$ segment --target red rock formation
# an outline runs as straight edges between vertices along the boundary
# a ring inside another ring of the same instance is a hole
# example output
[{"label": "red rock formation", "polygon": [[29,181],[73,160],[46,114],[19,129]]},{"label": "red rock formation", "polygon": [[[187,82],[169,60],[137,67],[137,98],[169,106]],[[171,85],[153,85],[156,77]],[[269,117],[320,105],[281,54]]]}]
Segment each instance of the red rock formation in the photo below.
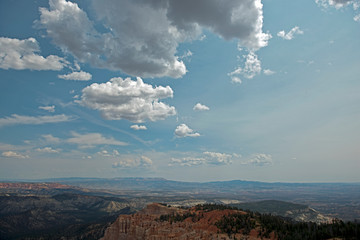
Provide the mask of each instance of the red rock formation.
[{"label": "red rock formation", "polygon": [[[105,231],[105,236],[100,240],[186,240],[223,240],[234,239],[232,235],[230,239],[228,235],[219,233],[219,229],[214,224],[222,218],[222,216],[234,213],[246,213],[236,210],[217,210],[209,211],[195,210],[194,208],[187,210],[172,207],[168,207],[160,204],[155,203],[149,205],[144,209],[137,213],[132,215],[120,215],[116,221]],[[160,221],[159,218],[161,215],[176,214],[182,215],[186,213],[191,213],[195,217],[189,217],[181,221]],[[240,234],[235,235],[236,239],[246,239],[250,240],[261,239],[257,237],[257,231],[254,230],[246,237]]]}]

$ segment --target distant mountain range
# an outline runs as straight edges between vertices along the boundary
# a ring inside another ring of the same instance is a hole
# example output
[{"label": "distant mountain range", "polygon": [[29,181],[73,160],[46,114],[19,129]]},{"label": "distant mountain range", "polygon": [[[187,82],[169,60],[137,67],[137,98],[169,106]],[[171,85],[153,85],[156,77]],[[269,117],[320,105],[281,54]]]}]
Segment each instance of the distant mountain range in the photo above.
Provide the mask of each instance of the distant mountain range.
[{"label": "distant mountain range", "polygon": [[61,179],[44,179],[33,181],[0,182],[0,239],[35,239],[43,237],[47,239],[59,239],[64,236],[68,239],[99,239],[110,224],[116,219],[119,214],[128,214],[141,209],[150,203],[161,202],[168,205],[189,207],[199,204],[223,204],[262,213],[269,213],[289,218],[298,221],[326,222],[333,217],[337,217],[346,220],[360,219],[360,184],[349,184],[337,183],[333,184],[309,183],[304,184],[296,183],[271,183],[240,181],[209,182],[205,183],[172,181],[159,178],[116,178],[112,179],[94,178],[65,178]]},{"label": "distant mountain range", "polygon": [[91,194],[95,194],[113,196],[118,196],[147,197],[146,202],[162,201],[175,203],[180,201],[182,205],[192,205],[204,202],[231,203],[244,202],[250,202],[268,200],[275,200],[291,202],[303,204],[328,215],[346,220],[360,219],[360,183],[272,183],[252,181],[235,180],[231,181],[197,182],[186,182],[169,180],[162,178],[53,178],[55,179],[23,180],[17,182],[22,182],[53,183],[73,186],[74,189],[62,190],[69,192],[77,192],[83,189],[91,190]]},{"label": "distant mountain range", "polygon": [[271,183],[267,182],[238,180],[224,181],[200,182],[189,182],[168,180],[163,178],[52,178],[48,179],[28,180],[17,180],[21,182],[53,182],[82,187],[91,188],[119,190],[129,190],[152,191],[192,191],[196,190],[205,191],[233,192],[235,190],[262,190],[278,188],[291,190],[298,189],[314,189],[319,188],[328,190],[349,189],[357,190],[360,194],[360,183],[291,183],[275,182]]}]

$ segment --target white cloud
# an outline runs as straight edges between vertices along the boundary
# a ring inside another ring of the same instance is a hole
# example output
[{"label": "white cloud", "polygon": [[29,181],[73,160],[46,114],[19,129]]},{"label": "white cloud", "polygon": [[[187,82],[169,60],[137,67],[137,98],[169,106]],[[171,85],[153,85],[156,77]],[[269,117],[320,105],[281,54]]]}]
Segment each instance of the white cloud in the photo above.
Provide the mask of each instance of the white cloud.
[{"label": "white cloud", "polygon": [[73,120],[73,118],[63,114],[59,115],[49,116],[26,116],[14,114],[12,114],[11,117],[0,118],[0,127],[11,125],[28,124],[36,125],[50,123],[54,123],[65,122]]},{"label": "white cloud", "polygon": [[42,138],[46,141],[44,142],[51,143],[60,143],[61,139],[60,141],[60,138],[55,137],[50,134],[45,134],[47,135],[42,135]]},{"label": "white cloud", "polygon": [[358,11],[357,11],[360,7],[360,2],[357,0],[315,0],[315,1],[319,6],[325,8],[323,9],[328,9],[329,7],[333,7],[338,10],[345,7],[350,6],[352,6],[353,10],[356,11],[356,14],[353,19],[357,22],[360,22],[360,15]]},{"label": "white cloud", "polygon": [[199,41],[201,41],[205,40],[207,36],[204,34],[199,38]]},{"label": "white cloud", "polygon": [[129,127],[133,129],[136,130],[147,130],[147,127],[144,125],[133,125]]},{"label": "white cloud", "polygon": [[[210,152],[204,152],[203,154],[207,156],[207,161],[209,164],[220,165],[227,165],[232,163],[232,157],[233,159],[234,155],[227,154],[226,153]],[[237,155],[235,155],[236,157],[240,157]]]},{"label": "white cloud", "polygon": [[185,57],[185,59],[190,57],[194,54],[189,50],[188,50],[179,58],[184,59]]},{"label": "white cloud", "polygon": [[346,6],[351,5],[353,6],[354,10],[358,9],[359,7],[359,2],[358,4],[357,0],[315,0],[316,3],[320,6],[324,7],[325,8],[329,8],[327,7],[332,6],[336,8],[337,9],[339,9]]},{"label": "white cloud", "polygon": [[352,18],[355,20],[353,21],[360,22],[360,14],[357,15],[353,17],[355,18]]},{"label": "white cloud", "polygon": [[201,165],[206,163],[206,159],[205,158],[197,157],[199,158],[193,157],[186,157],[182,158],[172,158],[169,164],[169,166],[177,165],[184,166],[194,166]]},{"label": "white cloud", "polygon": [[33,38],[30,38],[22,40],[3,37],[0,37],[0,68],[5,69],[11,69],[22,70],[26,69],[35,70],[61,70],[68,63],[65,59],[54,55],[50,55],[45,58],[39,54],[40,50],[37,40]]},{"label": "white cloud", "polygon": [[191,129],[185,124],[180,124],[180,125],[176,127],[175,131],[175,135],[180,138],[185,137],[199,137],[200,135],[199,133],[193,132],[195,131]]},{"label": "white cloud", "polygon": [[291,40],[293,39],[295,34],[303,34],[304,32],[297,26],[296,26],[294,27],[287,33],[286,34],[284,30],[283,30],[277,33],[277,37],[278,36],[286,40]]},{"label": "white cloud", "polygon": [[259,154],[253,154],[250,159],[250,160],[247,161],[242,163],[242,164],[249,165],[261,166],[272,165],[273,163],[272,156],[269,154],[257,153]]},{"label": "white cloud", "polygon": [[22,159],[29,158],[29,156],[27,155],[23,155],[19,153],[12,151],[5,151],[7,152],[3,152],[2,155],[2,156],[10,158],[18,158]]},{"label": "white cloud", "polygon": [[126,119],[132,122],[139,123],[144,122],[147,120],[153,121],[162,120],[168,117],[176,114],[175,107],[171,106],[159,101],[159,99],[173,97],[173,90],[168,86],[164,87],[158,86],[154,88],[150,85],[143,82],[141,78],[137,78],[137,81],[133,81],[129,78],[124,79],[120,78],[112,78],[109,82],[99,84],[95,83],[83,89],[82,92],[81,100],[77,102],[84,106],[94,109],[99,110],[104,118],[110,120],[115,120]]},{"label": "white cloud", "polygon": [[43,153],[58,153],[61,151],[57,149],[53,149],[50,147],[43,147],[45,148],[40,148],[34,149],[37,151]]},{"label": "white cloud", "polygon": [[264,69],[263,72],[265,75],[271,75],[275,74],[275,71],[273,71],[269,69]]},{"label": "white cloud", "polygon": [[108,152],[107,150],[103,150],[99,152],[96,153],[99,155],[105,157],[116,157],[120,155],[120,153],[116,150],[111,151],[113,152]]},{"label": "white cloud", "polygon": [[197,103],[193,108],[194,111],[206,111],[211,109],[207,106],[200,103]]},{"label": "white cloud", "polygon": [[242,83],[241,82],[240,78],[237,78],[236,75],[242,75],[246,78],[251,79],[261,72],[261,61],[258,59],[256,54],[252,51],[251,50],[248,54],[243,56],[245,59],[245,63],[243,68],[241,67],[239,67],[232,72],[227,75],[231,76],[232,82],[238,83]]},{"label": "white cloud", "polygon": [[53,105],[51,106],[40,106],[37,108],[50,112],[55,112],[55,106]]},{"label": "white cloud", "polygon": [[110,153],[106,150],[101,151],[96,153],[98,154],[105,157],[110,157],[113,155],[109,154]]},{"label": "white cloud", "polygon": [[[240,45],[255,50],[267,45],[270,35],[262,32],[263,16],[261,0],[245,0],[241,1],[223,0],[202,0],[195,3],[191,0],[176,1],[172,0],[154,1],[111,0],[93,1],[94,17],[90,20],[87,14],[75,3],[63,0],[49,0],[49,9],[40,7],[40,18],[36,25],[45,29],[56,45],[60,46],[63,51],[72,54],[79,62],[88,62],[94,66],[116,70],[121,70],[126,73],[134,76],[149,77],[160,77],[167,76],[175,78],[182,77],[186,72],[185,64],[176,55],[178,45],[186,41],[191,41],[195,39],[203,39],[202,30],[207,29],[226,39],[237,39]],[[101,33],[95,29],[94,25],[99,25],[103,29]]]},{"label": "white cloud", "polygon": [[195,166],[208,164],[209,165],[228,165],[232,164],[232,162],[237,160],[241,158],[241,155],[235,154],[236,153],[230,154],[215,152],[210,152],[206,151],[201,154],[193,154],[196,156],[191,156],[179,158],[171,158],[169,165],[170,166],[178,165],[183,166]]},{"label": "white cloud", "polygon": [[241,84],[242,82],[242,81],[239,77],[235,76],[231,76],[231,81],[232,83],[236,83]]},{"label": "white cloud", "polygon": [[104,137],[102,134],[98,133],[94,133],[80,134],[75,132],[71,132],[71,133],[73,137],[70,138],[66,140],[66,142],[80,145],[82,147],[93,147],[96,145],[111,145],[124,146],[128,145],[127,143],[116,140],[112,137],[108,138]]},{"label": "white cloud", "polygon": [[142,162],[146,165],[152,165],[153,164],[152,160],[148,157],[145,156],[141,156],[141,158]]},{"label": "white cloud", "polygon": [[151,159],[145,156],[141,156],[137,158],[126,158],[126,157],[118,161],[113,163],[112,166],[114,168],[129,168],[144,167],[148,167],[152,166],[153,163]]},{"label": "white cloud", "polygon": [[83,81],[87,81],[92,79],[92,75],[89,73],[82,71],[78,72],[73,72],[69,74],[63,75],[58,75],[59,78],[67,80],[74,80]]},{"label": "white cloud", "polygon": [[13,145],[5,143],[0,142],[0,151],[18,150],[26,150],[30,148],[28,146],[20,145]]}]

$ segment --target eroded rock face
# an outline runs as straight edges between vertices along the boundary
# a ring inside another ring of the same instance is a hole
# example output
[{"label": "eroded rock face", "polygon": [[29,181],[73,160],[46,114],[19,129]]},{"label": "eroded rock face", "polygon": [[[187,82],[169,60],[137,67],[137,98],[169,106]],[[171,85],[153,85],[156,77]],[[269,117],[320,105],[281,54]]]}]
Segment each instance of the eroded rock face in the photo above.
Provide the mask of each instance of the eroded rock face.
[{"label": "eroded rock face", "polygon": [[[105,236],[100,240],[171,240],[199,240],[224,239],[222,240],[232,239],[228,235],[219,233],[219,229],[214,224],[222,218],[222,216],[242,211],[234,210],[216,210],[208,212],[204,211],[197,211],[194,209],[185,210],[178,208],[165,206],[157,203],[154,203],[149,205],[144,209],[137,213],[132,215],[120,215],[116,221],[105,231]],[[160,215],[177,214],[181,215],[186,213],[193,215],[180,221],[160,221],[159,219]],[[257,232],[253,231],[247,237],[248,240],[257,239]],[[241,239],[242,235],[240,234],[236,234],[237,239]]]}]

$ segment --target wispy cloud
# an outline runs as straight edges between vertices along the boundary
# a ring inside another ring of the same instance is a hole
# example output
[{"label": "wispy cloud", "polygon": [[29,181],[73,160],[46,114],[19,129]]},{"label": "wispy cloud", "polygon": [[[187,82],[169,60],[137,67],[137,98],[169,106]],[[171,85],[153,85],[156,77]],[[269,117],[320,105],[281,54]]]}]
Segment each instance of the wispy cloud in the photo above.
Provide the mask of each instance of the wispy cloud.
[{"label": "wispy cloud", "polygon": [[263,73],[268,76],[271,75],[275,74],[276,72],[269,69],[265,69],[264,68]]},{"label": "wispy cloud", "polygon": [[272,156],[270,154],[258,153],[257,154],[253,154],[248,161],[242,162],[242,164],[247,165],[264,166],[273,165],[273,163]]},{"label": "wispy cloud", "polygon": [[328,9],[329,7],[333,7],[338,10],[346,7],[351,6],[353,9],[356,15],[353,18],[354,21],[359,22],[360,20],[360,16],[359,12],[360,6],[360,2],[357,0],[315,0],[315,1],[318,5],[324,9]]},{"label": "wispy cloud", "polygon": [[92,79],[92,75],[89,73],[82,71],[78,72],[73,72],[68,74],[62,75],[58,75],[59,78],[67,80],[72,80],[83,81],[87,81]]},{"label": "wispy cloud", "polygon": [[236,153],[230,154],[217,152],[213,152],[205,151],[207,152],[199,153],[192,153],[190,154],[194,156],[189,156],[178,158],[172,157],[169,166],[176,166],[174,165],[186,166],[191,167],[189,166],[210,165],[229,165],[238,160],[242,158],[240,154],[234,154]]},{"label": "wispy cloud", "polygon": [[6,151],[2,153],[3,158],[4,157],[11,158],[17,158],[22,159],[29,158],[29,156],[28,155],[24,155],[17,152],[11,151]]},{"label": "wispy cloud", "polygon": [[293,28],[288,32],[287,33],[283,30],[277,33],[277,37],[278,36],[286,40],[291,40],[293,39],[295,35],[300,35],[304,33],[298,26],[296,26]]},{"label": "wispy cloud", "polygon": [[93,147],[96,145],[110,145],[125,146],[129,144],[127,143],[113,139],[115,138],[109,137],[104,137],[102,134],[98,133],[94,133],[80,134],[76,132],[71,133],[73,137],[67,139],[66,141],[67,143],[71,143],[79,145],[81,147]]},{"label": "wispy cloud", "polygon": [[194,166],[201,165],[206,163],[206,159],[201,157],[185,157],[181,158],[171,158],[171,160],[169,164],[169,166],[179,165],[182,166]]},{"label": "wispy cloud", "polygon": [[46,147],[42,148],[40,148],[34,149],[38,152],[45,153],[58,153],[61,151],[58,149],[54,149],[50,147]]},{"label": "wispy cloud", "polygon": [[10,117],[0,118],[0,127],[12,125],[19,125],[23,124],[36,125],[51,123],[67,122],[70,121],[74,120],[74,118],[66,115],[65,114],[49,116],[26,116],[22,115],[12,114]]},{"label": "wispy cloud", "polygon": [[40,106],[37,108],[50,112],[55,112],[55,106],[53,105],[51,106]]},{"label": "wispy cloud", "polygon": [[354,10],[358,9],[360,5],[360,3],[356,0],[315,0],[315,1],[318,5],[322,7],[327,8],[331,6],[337,8],[335,9],[339,9],[346,6],[351,5],[353,6]]},{"label": "wispy cloud", "polygon": [[147,167],[151,167],[153,164],[152,160],[148,157],[144,156],[139,156],[141,157],[133,158],[125,158],[113,163],[112,166],[114,168],[130,168]]}]

